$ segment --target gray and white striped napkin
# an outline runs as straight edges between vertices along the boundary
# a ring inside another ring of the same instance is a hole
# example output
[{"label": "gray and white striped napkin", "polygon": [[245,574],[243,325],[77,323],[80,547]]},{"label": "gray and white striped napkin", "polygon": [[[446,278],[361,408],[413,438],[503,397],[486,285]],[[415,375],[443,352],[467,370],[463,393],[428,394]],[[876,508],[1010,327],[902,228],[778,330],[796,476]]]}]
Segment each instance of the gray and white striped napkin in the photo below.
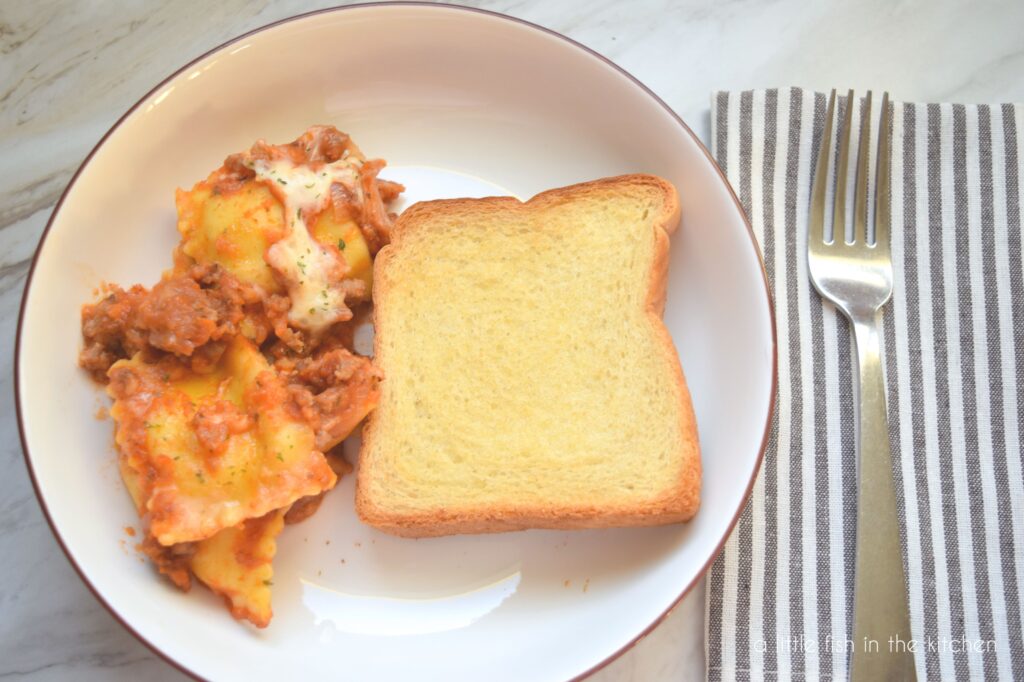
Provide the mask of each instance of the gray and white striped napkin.
[{"label": "gray and white striped napkin", "polygon": [[[890,432],[909,597],[916,666],[921,680],[1024,679],[1024,282],[1021,217],[1024,170],[1024,105],[895,104],[893,110],[891,246],[895,273],[894,295],[883,316],[883,339]],[[827,107],[827,95],[796,89],[714,93],[712,106],[713,152],[741,198],[762,249],[775,300],[779,349],[779,389],[768,449],[749,504],[708,577],[706,653],[709,679],[846,679],[852,635],[852,600],[856,505],[852,341],[848,323],[811,287],[806,267],[806,236],[810,189]],[[854,124],[862,114],[862,104],[854,109]]]}]

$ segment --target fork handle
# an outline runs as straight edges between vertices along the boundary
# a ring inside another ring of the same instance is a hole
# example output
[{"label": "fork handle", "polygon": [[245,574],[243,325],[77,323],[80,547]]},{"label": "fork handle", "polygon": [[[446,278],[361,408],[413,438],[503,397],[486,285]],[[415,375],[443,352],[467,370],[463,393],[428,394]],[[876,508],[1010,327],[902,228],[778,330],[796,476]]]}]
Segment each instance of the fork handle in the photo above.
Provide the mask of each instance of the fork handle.
[{"label": "fork handle", "polygon": [[910,650],[911,632],[897,517],[896,499],[886,413],[879,340],[878,312],[874,311],[852,316],[859,363],[858,500],[854,602],[853,649],[851,664],[851,682],[873,682],[877,680],[903,681],[916,679],[913,654]]}]

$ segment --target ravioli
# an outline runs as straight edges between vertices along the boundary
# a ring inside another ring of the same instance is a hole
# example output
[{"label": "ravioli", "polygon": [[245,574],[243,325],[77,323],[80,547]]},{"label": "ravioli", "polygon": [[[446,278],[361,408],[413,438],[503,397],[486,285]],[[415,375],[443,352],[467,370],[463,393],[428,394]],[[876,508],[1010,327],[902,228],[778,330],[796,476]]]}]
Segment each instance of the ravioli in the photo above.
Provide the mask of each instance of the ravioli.
[{"label": "ravioli", "polygon": [[282,205],[264,184],[251,181],[243,183],[236,189],[225,191],[208,180],[198,183],[191,191],[177,190],[178,229],[182,236],[180,251],[198,264],[217,263],[243,282],[259,286],[268,294],[280,293],[283,289],[264,259],[264,253],[269,246],[283,235],[285,227]]},{"label": "ravioli", "polygon": [[247,620],[261,628],[268,626],[272,615],[271,602],[271,589],[273,574],[272,561],[276,552],[276,539],[284,525],[284,510],[276,510],[261,517],[250,519],[236,526],[222,530],[212,537],[199,543],[191,559],[190,567],[196,578],[224,599],[234,618]]},{"label": "ravioli", "polygon": [[[191,262],[202,264],[218,263],[243,282],[260,286],[268,294],[282,294],[284,288],[265,258],[266,250],[286,235],[287,227],[282,203],[264,182],[254,179],[227,185],[219,180],[218,172],[186,191],[179,189],[176,194],[178,229],[182,239],[179,249]],[[337,249],[348,267],[347,277],[362,281],[368,293],[372,284],[372,261],[368,246],[355,217],[342,206],[337,210],[322,210],[310,223],[309,232],[320,245]]]},{"label": "ravioli", "polygon": [[[287,509],[280,509],[222,530],[210,537],[197,543],[162,546],[147,534],[139,548],[147,554],[160,572],[183,591],[189,592],[193,575],[211,590],[222,597],[233,617],[250,622],[260,628],[268,626],[272,616],[271,599],[274,572],[272,562],[276,552],[276,541],[285,524],[301,521],[316,511],[323,494],[303,498]],[[141,504],[141,486],[138,475],[133,469],[127,467],[122,469],[125,485],[137,507]],[[329,464],[339,477],[351,469],[341,468],[329,457]]]},{"label": "ravioli", "polygon": [[287,506],[299,498],[320,493],[334,486],[337,479],[321,452],[316,449],[314,432],[302,417],[286,409],[287,388],[254,345],[241,335],[234,337],[211,373],[197,374],[172,357],[148,364],[139,355],[113,364],[108,392],[115,401],[110,411],[116,422],[115,439],[121,454],[121,470],[129,469],[137,480],[140,514],[148,517],[150,534],[163,546],[203,540],[227,528]]}]

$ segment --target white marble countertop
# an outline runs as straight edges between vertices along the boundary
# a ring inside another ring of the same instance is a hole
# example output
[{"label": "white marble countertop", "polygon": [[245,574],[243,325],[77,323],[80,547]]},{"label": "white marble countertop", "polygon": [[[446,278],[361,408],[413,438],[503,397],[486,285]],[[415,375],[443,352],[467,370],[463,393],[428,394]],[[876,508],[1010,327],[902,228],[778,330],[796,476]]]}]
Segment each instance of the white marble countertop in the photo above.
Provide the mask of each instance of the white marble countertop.
[{"label": "white marble countertop", "polygon": [[[709,93],[713,90],[780,86],[884,88],[901,100],[992,102],[1024,100],[1024,2],[897,2],[882,0],[854,3],[672,1],[668,0],[607,1],[482,0],[465,3],[527,19],[565,34],[611,58],[648,85],[687,120],[704,141],[709,137]],[[23,283],[36,243],[57,198],[83,158],[119,115],[164,77],[194,57],[236,35],[275,20],[337,2],[318,0],[187,2],[50,1],[7,0],[0,7],[0,352],[13,360],[14,332]],[[0,372],[0,679],[167,680],[184,678],[119,626],[80,582],[49,531],[29,483],[15,425],[11,361]],[[591,679],[603,681],[702,679],[704,589],[700,585],[647,639]]]}]

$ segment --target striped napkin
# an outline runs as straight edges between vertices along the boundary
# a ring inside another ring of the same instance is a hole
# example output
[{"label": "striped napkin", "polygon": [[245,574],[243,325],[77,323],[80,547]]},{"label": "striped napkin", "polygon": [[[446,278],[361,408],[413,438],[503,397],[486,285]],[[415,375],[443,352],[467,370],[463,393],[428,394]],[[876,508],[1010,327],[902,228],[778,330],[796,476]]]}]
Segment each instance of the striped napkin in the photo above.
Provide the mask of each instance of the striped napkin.
[{"label": "striped napkin", "polygon": [[[912,645],[920,680],[1024,679],[1024,275],[1022,271],[1021,182],[1024,177],[1024,105],[894,104],[893,113],[891,248],[895,273],[894,300],[884,308],[883,347],[890,433],[912,624]],[[777,407],[764,462],[746,510],[708,575],[706,658],[709,679],[847,679],[851,643],[856,513],[853,343],[848,323],[813,290],[807,274],[806,237],[810,189],[827,107],[827,95],[798,89],[714,93],[712,106],[713,152],[742,200],[762,249],[776,307],[779,356]],[[855,126],[864,112],[860,100],[853,113]]]}]

